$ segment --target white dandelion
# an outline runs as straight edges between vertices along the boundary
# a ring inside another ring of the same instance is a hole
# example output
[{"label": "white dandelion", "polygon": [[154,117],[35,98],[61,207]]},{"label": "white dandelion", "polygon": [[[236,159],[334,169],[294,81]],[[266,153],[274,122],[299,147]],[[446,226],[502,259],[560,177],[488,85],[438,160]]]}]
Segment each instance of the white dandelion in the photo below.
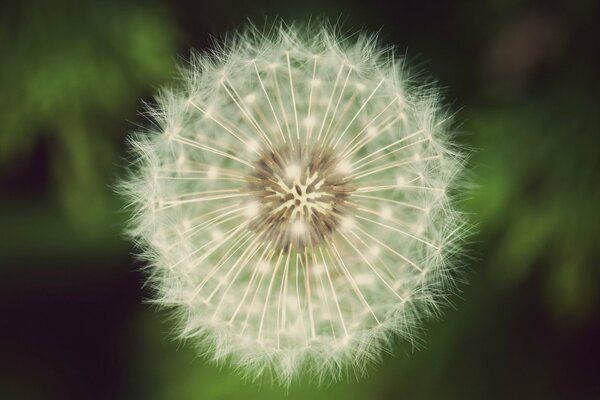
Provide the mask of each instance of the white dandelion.
[{"label": "white dandelion", "polygon": [[129,229],[149,261],[150,280],[158,304],[174,308],[181,321],[180,336],[198,344],[200,351],[214,360],[228,361],[251,379],[266,375],[285,384],[302,372],[323,381],[340,379],[347,371],[361,372],[398,338],[414,341],[421,319],[436,314],[439,306],[453,286],[452,262],[465,231],[461,215],[454,209],[449,197],[464,163],[463,154],[450,144],[445,114],[439,110],[437,92],[429,85],[418,86],[407,76],[403,62],[387,50],[380,49],[372,36],[339,38],[331,29],[284,27],[264,34],[252,27],[211,54],[194,55],[179,89],[162,91],[151,113],[155,129],[132,137],[136,167],[123,185],[136,211]]}]

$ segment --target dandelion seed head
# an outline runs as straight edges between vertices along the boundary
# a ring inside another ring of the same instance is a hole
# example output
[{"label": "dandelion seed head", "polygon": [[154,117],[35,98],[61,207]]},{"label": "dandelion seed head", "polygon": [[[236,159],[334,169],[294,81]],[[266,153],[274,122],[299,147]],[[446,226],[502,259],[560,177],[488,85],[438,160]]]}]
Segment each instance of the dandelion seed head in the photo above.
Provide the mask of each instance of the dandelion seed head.
[{"label": "dandelion seed head", "polygon": [[439,105],[438,94],[431,85],[416,86],[404,63],[366,34],[345,38],[329,28],[283,26],[269,34],[250,27],[213,54],[194,54],[189,65],[182,69],[184,84],[181,88],[163,90],[150,112],[154,128],[130,139],[138,165],[122,185],[135,210],[129,229],[151,265],[149,280],[155,291],[155,301],[174,310],[181,319],[181,336],[197,344],[200,352],[218,362],[227,361],[251,378],[267,376],[286,385],[302,372],[324,382],[339,379],[347,372],[361,373],[399,338],[415,343],[420,321],[436,314],[454,285],[456,255],[466,232],[464,220],[453,205],[450,193],[459,187],[465,156],[452,143],[446,115]]}]

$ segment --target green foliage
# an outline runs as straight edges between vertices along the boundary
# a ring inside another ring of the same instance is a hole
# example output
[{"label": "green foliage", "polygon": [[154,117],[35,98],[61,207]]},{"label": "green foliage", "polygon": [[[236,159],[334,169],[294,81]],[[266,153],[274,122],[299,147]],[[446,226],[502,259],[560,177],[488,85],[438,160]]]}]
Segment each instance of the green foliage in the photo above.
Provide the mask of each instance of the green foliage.
[{"label": "green foliage", "polygon": [[0,46],[3,50],[3,61],[0,65],[0,119],[3,125],[0,140],[0,167],[5,168],[18,168],[20,161],[31,156],[32,151],[42,142],[47,144],[51,171],[52,195],[58,198],[62,211],[76,228],[90,235],[102,232],[107,216],[114,212],[107,182],[111,180],[118,162],[117,151],[131,127],[123,123],[124,112],[139,107],[139,97],[150,90],[153,84],[163,81],[173,68],[176,31],[167,19],[162,18],[161,9],[152,5],[142,8],[116,2],[98,4],[85,2],[78,3],[33,1],[3,12],[0,18]]},{"label": "green foliage", "polygon": [[556,89],[549,92],[543,97],[492,109],[470,109],[470,131],[477,132],[474,145],[479,149],[474,160],[476,180],[480,187],[468,206],[477,216],[483,235],[488,241],[485,246],[487,262],[495,282],[513,287],[536,275],[541,276],[550,311],[574,323],[591,311],[590,302],[599,290],[598,279],[591,279],[590,272],[597,278],[600,271],[590,268],[588,255],[597,252],[598,225],[597,206],[600,195],[596,174],[600,167],[600,149],[598,145],[597,131],[600,120],[593,101],[584,94]]}]

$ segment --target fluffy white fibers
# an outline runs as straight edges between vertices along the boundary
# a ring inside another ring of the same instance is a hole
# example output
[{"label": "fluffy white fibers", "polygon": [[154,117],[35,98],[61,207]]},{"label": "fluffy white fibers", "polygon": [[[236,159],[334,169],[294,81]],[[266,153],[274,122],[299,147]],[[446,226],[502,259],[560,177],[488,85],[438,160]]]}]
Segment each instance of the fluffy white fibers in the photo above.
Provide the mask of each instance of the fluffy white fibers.
[{"label": "fluffy white fibers", "polygon": [[250,27],[209,54],[195,54],[183,71],[183,82],[178,88],[162,90],[149,112],[154,128],[131,136],[135,165],[122,186],[134,210],[129,230],[149,263],[149,280],[157,303],[171,309],[180,320],[180,336],[197,344],[202,354],[217,361],[227,361],[251,379],[264,376],[287,385],[295,376],[304,374],[325,382],[338,379],[348,372],[360,373],[398,338],[413,342],[422,319],[435,315],[454,286],[457,249],[466,232],[463,216],[455,209],[451,200],[464,165],[464,155],[451,142],[447,116],[438,104],[438,91],[430,84],[419,84],[390,49],[382,49],[371,35],[340,36],[332,29],[315,26],[285,26],[266,32]]}]

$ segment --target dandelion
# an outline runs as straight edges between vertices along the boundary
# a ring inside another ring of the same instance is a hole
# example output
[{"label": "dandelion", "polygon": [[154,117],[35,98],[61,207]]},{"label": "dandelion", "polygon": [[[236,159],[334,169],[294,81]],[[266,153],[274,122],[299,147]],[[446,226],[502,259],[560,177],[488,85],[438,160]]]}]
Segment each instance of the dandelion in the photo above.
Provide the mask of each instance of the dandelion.
[{"label": "dandelion", "polygon": [[266,375],[285,384],[303,372],[322,381],[337,380],[349,371],[360,373],[398,338],[415,343],[421,320],[437,314],[441,303],[453,287],[452,261],[465,230],[461,217],[450,200],[465,158],[450,142],[446,116],[437,105],[438,93],[429,85],[418,86],[407,73],[402,60],[394,57],[391,50],[379,48],[373,36],[341,37],[329,28],[287,26],[264,34],[252,27],[211,54],[195,55],[184,73],[183,85],[175,90],[163,90],[150,112],[155,128],[131,138],[137,165],[123,185],[136,212],[129,228],[149,262],[149,278],[158,304],[172,308],[181,321],[180,336],[196,343],[202,353],[217,361],[228,361],[251,379]]}]

